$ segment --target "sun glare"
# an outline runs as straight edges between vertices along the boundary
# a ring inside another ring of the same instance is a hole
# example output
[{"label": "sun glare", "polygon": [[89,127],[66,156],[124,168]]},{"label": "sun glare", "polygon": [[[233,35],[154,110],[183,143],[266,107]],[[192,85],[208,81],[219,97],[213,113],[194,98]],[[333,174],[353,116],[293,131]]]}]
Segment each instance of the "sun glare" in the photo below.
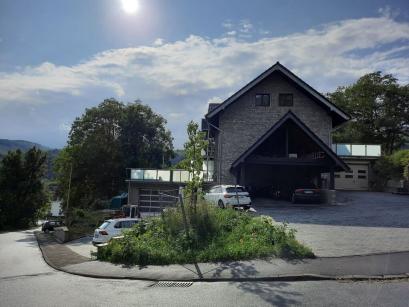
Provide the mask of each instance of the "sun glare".
[{"label": "sun glare", "polygon": [[138,0],[121,0],[123,10],[127,13],[129,14],[133,14],[137,12],[139,9],[139,4]]}]

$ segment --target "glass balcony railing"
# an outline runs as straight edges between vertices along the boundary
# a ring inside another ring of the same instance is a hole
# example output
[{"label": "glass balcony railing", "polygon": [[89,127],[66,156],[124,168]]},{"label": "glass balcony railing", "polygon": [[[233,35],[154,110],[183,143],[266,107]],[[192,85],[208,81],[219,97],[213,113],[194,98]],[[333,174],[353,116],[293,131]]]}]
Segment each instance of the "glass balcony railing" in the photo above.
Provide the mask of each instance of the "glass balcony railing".
[{"label": "glass balcony railing", "polygon": [[337,155],[342,156],[351,156],[372,157],[380,157],[381,155],[381,145],[356,144],[333,144],[332,149]]},{"label": "glass balcony railing", "polygon": [[[130,174],[129,176],[130,180],[143,181],[169,182],[180,183],[184,183],[190,180],[191,175],[188,171],[184,170],[174,170],[152,169],[130,169]],[[205,181],[212,181],[213,173],[205,171],[201,173],[201,175]]]}]

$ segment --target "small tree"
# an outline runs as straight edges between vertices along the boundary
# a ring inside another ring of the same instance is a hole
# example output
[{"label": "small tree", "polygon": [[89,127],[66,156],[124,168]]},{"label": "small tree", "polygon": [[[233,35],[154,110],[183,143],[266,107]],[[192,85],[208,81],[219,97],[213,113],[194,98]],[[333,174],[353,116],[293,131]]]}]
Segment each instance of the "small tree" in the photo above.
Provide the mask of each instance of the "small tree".
[{"label": "small tree", "polygon": [[34,147],[24,154],[19,150],[9,152],[0,163],[0,228],[15,228],[26,227],[35,222],[39,214],[48,203],[48,196],[44,188],[43,181],[45,169],[46,158],[46,154],[40,150]]},{"label": "small tree", "polygon": [[196,206],[198,193],[201,189],[203,184],[203,178],[202,174],[203,168],[203,158],[202,153],[205,149],[207,145],[207,141],[205,139],[205,134],[199,130],[199,126],[196,122],[190,121],[187,128],[188,140],[184,145],[186,158],[182,161],[181,166],[188,171],[190,175],[190,179],[187,183],[186,188],[186,194],[190,196],[190,205],[195,208]]}]

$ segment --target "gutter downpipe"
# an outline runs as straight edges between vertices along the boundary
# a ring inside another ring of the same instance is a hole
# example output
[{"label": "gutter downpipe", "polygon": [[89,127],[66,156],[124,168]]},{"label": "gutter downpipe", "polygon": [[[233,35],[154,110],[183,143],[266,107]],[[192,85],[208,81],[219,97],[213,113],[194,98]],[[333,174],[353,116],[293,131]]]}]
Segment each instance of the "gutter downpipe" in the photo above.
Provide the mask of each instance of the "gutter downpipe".
[{"label": "gutter downpipe", "polygon": [[219,161],[218,162],[218,174],[217,182],[220,186],[221,182],[221,174],[222,156],[222,144],[221,137],[224,132],[219,128],[212,124],[206,119],[207,124],[208,122],[209,127],[213,127],[214,128],[219,132],[218,141],[218,153],[217,157]]}]

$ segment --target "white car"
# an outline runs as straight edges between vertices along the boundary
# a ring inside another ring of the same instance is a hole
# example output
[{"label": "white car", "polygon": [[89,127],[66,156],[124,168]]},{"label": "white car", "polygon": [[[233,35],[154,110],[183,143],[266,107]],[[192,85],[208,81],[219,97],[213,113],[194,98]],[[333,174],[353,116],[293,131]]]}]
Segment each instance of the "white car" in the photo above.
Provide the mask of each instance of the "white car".
[{"label": "white car", "polygon": [[123,231],[129,229],[134,225],[140,221],[140,219],[134,218],[122,218],[118,219],[110,219],[105,221],[99,228],[95,230],[94,235],[92,242],[94,245],[108,242],[112,237],[118,236],[122,235]]},{"label": "white car", "polygon": [[212,187],[208,193],[206,193],[204,197],[206,201],[219,206],[221,208],[225,208],[230,206],[233,207],[251,207],[251,199],[248,192],[246,191],[244,187],[237,185],[218,185],[213,187]]}]

